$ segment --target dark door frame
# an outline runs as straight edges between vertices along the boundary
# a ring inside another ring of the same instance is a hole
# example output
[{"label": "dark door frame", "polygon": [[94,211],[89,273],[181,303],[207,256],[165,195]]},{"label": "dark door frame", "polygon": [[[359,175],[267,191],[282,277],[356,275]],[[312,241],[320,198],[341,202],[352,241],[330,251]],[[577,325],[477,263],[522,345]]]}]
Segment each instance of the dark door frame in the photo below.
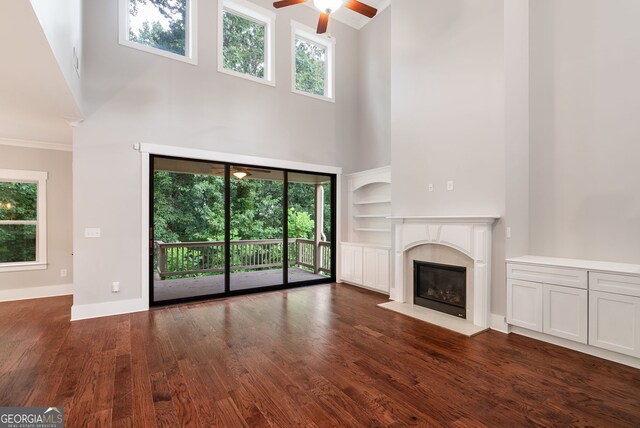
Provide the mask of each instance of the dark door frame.
[{"label": "dark door frame", "polygon": [[[314,172],[258,165],[254,165],[171,156],[150,154],[149,159],[149,255],[148,263],[149,267],[149,307],[155,307],[183,303],[215,299],[220,298],[302,287],[335,282],[336,278],[337,260],[337,226],[336,222],[337,218],[337,175],[333,173]],[[154,162],[156,158],[172,159],[220,165],[224,166],[225,199],[225,292],[216,294],[182,298],[155,302],[154,297],[154,229],[155,222],[154,215]],[[231,261],[229,250],[230,246],[231,196],[231,165],[240,167],[269,169],[283,172],[283,262],[283,279],[281,285],[268,286],[244,290],[230,290],[230,267]],[[331,253],[331,275],[325,279],[321,279],[289,283],[288,278],[288,189],[288,176],[291,172],[321,176],[326,176],[330,178],[331,227],[330,231]]]}]

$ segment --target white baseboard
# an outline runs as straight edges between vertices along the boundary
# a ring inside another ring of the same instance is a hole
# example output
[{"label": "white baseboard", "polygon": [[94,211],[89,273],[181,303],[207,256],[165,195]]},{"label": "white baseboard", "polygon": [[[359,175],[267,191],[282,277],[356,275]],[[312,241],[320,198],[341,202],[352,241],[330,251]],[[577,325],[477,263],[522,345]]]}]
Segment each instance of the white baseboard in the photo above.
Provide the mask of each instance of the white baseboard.
[{"label": "white baseboard", "polygon": [[42,298],[69,295],[73,293],[73,284],[61,284],[59,285],[55,285],[32,287],[19,288],[4,290],[0,290],[0,302],[14,301],[30,299]]},{"label": "white baseboard", "polygon": [[511,332],[510,326],[506,322],[505,316],[503,315],[496,314],[490,313],[490,325],[489,327],[493,330],[507,334]]},{"label": "white baseboard", "polygon": [[511,326],[511,332],[517,334],[570,349],[604,359],[625,365],[640,369],[640,359],[599,348],[579,343],[537,332],[514,326]]},{"label": "white baseboard", "polygon": [[142,299],[132,299],[130,300],[114,301],[101,303],[80,305],[73,305],[71,309],[71,321],[117,315],[145,311],[149,310],[149,306],[148,302]]}]

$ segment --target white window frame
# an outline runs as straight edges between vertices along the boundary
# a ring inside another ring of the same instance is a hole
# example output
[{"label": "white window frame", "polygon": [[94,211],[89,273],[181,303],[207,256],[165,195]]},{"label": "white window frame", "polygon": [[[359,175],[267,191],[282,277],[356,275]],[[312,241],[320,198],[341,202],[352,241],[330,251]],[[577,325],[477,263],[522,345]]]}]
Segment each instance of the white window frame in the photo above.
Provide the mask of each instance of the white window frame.
[{"label": "white window frame", "polygon": [[[291,91],[294,93],[326,101],[335,102],[335,51],[336,39],[329,35],[319,35],[311,28],[302,24],[292,20],[291,23]],[[325,84],[325,95],[321,96],[296,89],[296,38],[300,38],[308,42],[320,45],[326,49]]]},{"label": "white window frame", "polygon": [[36,261],[28,262],[0,263],[0,272],[22,271],[33,270],[42,270],[47,268],[47,246],[46,184],[48,177],[48,173],[40,171],[14,170],[0,169],[0,182],[31,183],[37,184],[37,217],[36,221],[13,221],[15,220],[4,221],[0,220],[0,225],[21,224],[36,224]]},{"label": "white window frame", "polygon": [[[219,72],[246,79],[255,82],[265,84],[271,86],[275,86],[276,82],[275,77],[275,28],[276,14],[272,11],[268,10],[248,1],[242,0],[218,0],[218,41],[217,70]],[[224,68],[223,37],[224,26],[223,21],[225,11],[252,21],[265,25],[265,60],[264,77],[260,78],[247,74]]]},{"label": "white window frame", "polygon": [[197,0],[187,0],[185,31],[185,54],[184,56],[129,40],[129,6],[130,0],[119,0],[119,44],[142,51],[194,65],[197,65]]}]

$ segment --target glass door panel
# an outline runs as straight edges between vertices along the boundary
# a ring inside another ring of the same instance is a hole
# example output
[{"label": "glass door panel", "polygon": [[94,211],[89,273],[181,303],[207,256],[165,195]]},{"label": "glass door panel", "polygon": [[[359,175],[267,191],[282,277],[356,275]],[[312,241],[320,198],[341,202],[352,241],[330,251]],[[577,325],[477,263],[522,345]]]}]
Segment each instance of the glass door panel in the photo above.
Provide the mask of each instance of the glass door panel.
[{"label": "glass door panel", "polygon": [[152,302],[163,302],[222,294],[225,292],[225,166],[220,164],[154,156],[152,162],[152,181],[153,199],[152,210],[153,252],[152,271],[153,275]]},{"label": "glass door panel", "polygon": [[292,172],[288,174],[288,224],[289,258],[288,283],[292,284],[310,281],[326,280],[332,276],[332,245],[331,241],[332,231],[332,195],[331,176]]},{"label": "glass door panel", "polygon": [[270,169],[232,165],[230,166],[230,291],[250,290],[273,286],[281,286],[284,282],[284,259],[283,242],[284,236],[283,219],[284,171]]}]

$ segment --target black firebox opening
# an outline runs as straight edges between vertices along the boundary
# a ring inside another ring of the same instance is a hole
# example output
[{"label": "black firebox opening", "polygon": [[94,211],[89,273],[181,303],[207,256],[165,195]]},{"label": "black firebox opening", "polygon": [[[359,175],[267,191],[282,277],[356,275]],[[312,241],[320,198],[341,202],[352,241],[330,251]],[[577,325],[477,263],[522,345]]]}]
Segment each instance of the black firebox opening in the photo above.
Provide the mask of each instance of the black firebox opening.
[{"label": "black firebox opening", "polygon": [[440,264],[418,261],[414,261],[414,304],[466,319],[466,267],[455,266]]}]

